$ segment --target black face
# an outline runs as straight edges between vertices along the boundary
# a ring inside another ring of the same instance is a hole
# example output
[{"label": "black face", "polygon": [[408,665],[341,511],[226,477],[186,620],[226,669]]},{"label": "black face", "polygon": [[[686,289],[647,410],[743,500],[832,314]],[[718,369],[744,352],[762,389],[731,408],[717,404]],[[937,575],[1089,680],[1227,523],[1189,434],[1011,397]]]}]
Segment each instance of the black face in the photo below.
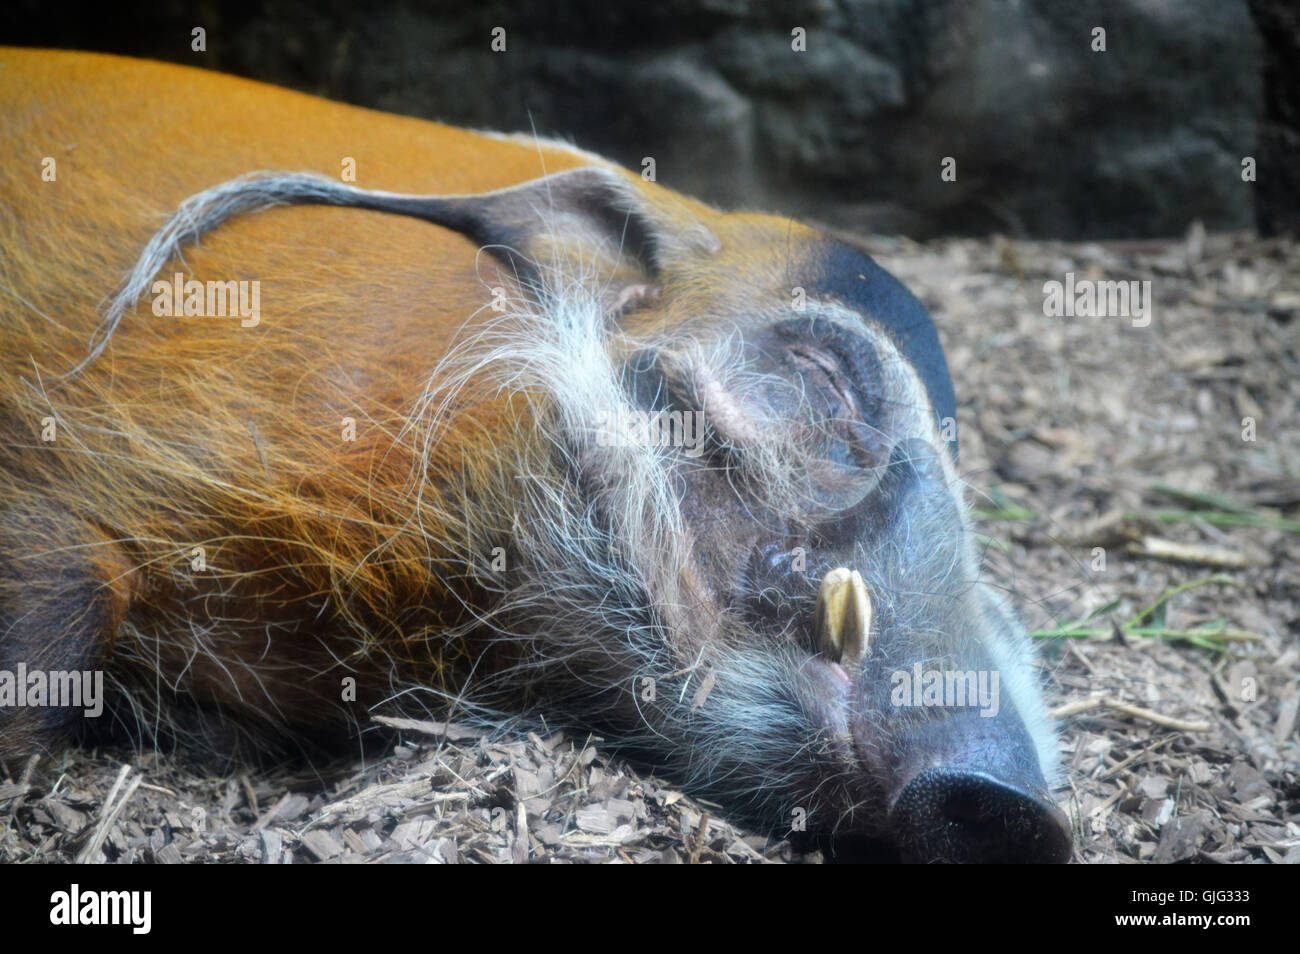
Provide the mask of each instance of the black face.
[{"label": "black face", "polygon": [[[828,299],[840,302],[876,323],[892,340],[898,351],[914,370],[924,387],[937,420],[956,420],[955,396],[945,356],[933,321],[923,306],[905,286],[869,258],[840,243],[826,242],[810,260],[818,263],[807,285],[809,297],[817,300]],[[951,444],[954,456],[958,453],[955,439]]]}]

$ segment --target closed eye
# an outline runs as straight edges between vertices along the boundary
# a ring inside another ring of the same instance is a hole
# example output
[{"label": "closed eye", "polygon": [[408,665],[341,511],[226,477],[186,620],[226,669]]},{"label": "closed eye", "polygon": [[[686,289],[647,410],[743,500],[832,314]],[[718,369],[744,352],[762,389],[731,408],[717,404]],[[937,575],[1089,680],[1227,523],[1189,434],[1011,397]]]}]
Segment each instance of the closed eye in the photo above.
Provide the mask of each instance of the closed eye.
[{"label": "closed eye", "polygon": [[826,422],[832,425],[850,453],[854,465],[863,468],[878,468],[887,461],[890,441],[881,429],[883,376],[875,349],[861,336],[825,319],[815,319],[781,322],[773,328],[784,345],[784,362],[821,394],[825,405]]}]

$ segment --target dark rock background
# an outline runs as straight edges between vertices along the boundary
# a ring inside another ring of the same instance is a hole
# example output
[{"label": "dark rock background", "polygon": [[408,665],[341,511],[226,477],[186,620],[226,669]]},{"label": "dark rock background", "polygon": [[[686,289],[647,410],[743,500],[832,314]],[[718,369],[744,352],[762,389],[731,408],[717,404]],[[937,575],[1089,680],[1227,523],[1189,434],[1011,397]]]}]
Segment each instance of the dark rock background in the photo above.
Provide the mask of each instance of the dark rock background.
[{"label": "dark rock background", "polygon": [[1257,186],[1257,212],[1260,231],[1267,235],[1300,229],[1300,3],[1295,0],[1250,0],[1250,6],[1264,43],[1263,71],[1265,92],[1264,113],[1260,125],[1258,150],[1260,174]]},{"label": "dark rock background", "polygon": [[[944,233],[1088,238],[1177,235],[1198,219],[1213,231],[1262,225],[1267,232],[1295,227],[1300,214],[1297,133],[1296,0],[661,0],[649,4],[578,0],[545,4],[298,0],[103,5],[80,13],[46,0],[12,0],[0,17],[0,41],[129,53],[232,72],[355,103],[469,126],[557,135],[635,168],[653,156],[659,181],[721,205],[778,211],[843,227],[924,237]],[[207,29],[207,52],[192,52],[189,32],[197,25]],[[1242,182],[1241,160],[1257,157],[1259,182]],[[946,155],[956,159],[957,181],[941,181],[940,164]],[[807,52],[791,51],[792,28],[806,28]],[[1093,27],[1105,27],[1107,52],[1091,50]],[[491,30],[505,28],[507,51],[491,51]]]}]

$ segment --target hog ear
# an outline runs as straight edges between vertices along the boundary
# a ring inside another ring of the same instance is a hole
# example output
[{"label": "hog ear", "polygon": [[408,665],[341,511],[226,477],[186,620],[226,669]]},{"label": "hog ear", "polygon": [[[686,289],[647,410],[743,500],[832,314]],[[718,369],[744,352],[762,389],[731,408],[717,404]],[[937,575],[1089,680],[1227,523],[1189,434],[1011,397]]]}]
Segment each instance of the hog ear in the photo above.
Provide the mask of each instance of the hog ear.
[{"label": "hog ear", "polygon": [[412,216],[462,233],[528,282],[544,281],[547,268],[561,268],[570,282],[578,274],[589,274],[594,264],[601,274],[597,280],[608,284],[616,300],[626,300],[635,281],[653,286],[672,263],[695,256],[715,254],[722,243],[706,226],[680,206],[653,204],[630,178],[609,168],[590,166],[559,172],[513,187],[475,195],[447,196],[413,196],[368,192],[360,193],[357,205],[379,211]]},{"label": "hog ear", "polygon": [[613,313],[658,292],[659,278],[672,264],[720,251],[719,239],[687,210],[684,203],[663,191],[652,201],[631,176],[603,166],[588,166],[553,174],[510,188],[475,195],[427,196],[360,189],[313,173],[261,171],[227,181],[188,198],[151,239],[96,330],[87,356],[59,379],[75,376],[101,353],[125,314],[149,288],[155,274],[186,247],[236,216],[284,205],[321,205],[365,209],[415,217],[462,233],[504,264],[518,278],[524,292],[543,293],[551,281],[568,285],[583,278]]}]

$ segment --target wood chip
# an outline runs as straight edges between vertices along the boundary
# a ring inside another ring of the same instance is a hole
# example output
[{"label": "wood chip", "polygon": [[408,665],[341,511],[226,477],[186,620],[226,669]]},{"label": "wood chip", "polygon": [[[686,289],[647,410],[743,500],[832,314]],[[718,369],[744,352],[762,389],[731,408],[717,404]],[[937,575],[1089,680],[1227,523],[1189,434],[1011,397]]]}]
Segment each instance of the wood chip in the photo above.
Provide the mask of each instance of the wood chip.
[{"label": "wood chip", "polygon": [[1128,544],[1125,549],[1130,554],[1174,562],[1232,569],[1242,569],[1251,565],[1252,561],[1246,554],[1225,548],[1183,543],[1145,535],[1139,540]]}]

